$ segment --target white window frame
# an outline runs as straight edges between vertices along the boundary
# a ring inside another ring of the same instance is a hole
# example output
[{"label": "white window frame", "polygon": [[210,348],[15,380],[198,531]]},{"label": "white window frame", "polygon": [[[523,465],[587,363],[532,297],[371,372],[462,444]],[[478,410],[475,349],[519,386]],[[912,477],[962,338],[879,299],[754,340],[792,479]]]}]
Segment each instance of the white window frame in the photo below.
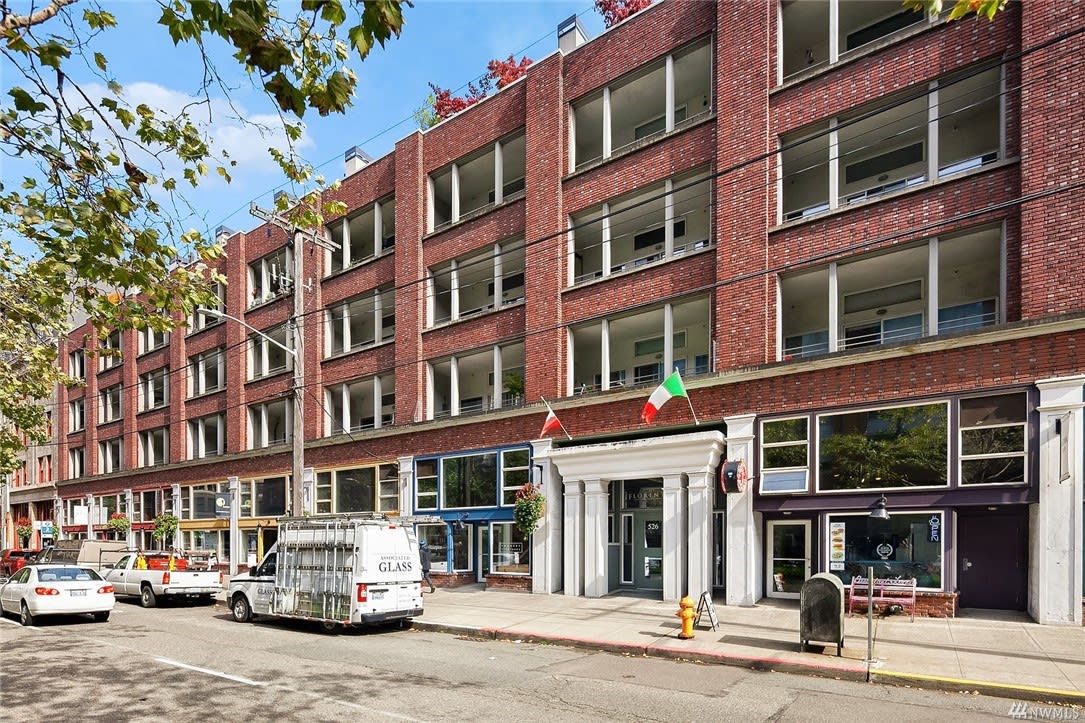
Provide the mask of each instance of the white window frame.
[{"label": "white window frame", "polygon": [[[150,467],[169,464],[169,427],[160,427],[154,429],[146,430],[139,432],[138,467]],[[162,452],[161,459],[155,452],[155,443],[160,440],[162,444]]]},{"label": "white window frame", "polygon": [[[188,420],[187,427],[188,434],[187,449],[188,459],[201,459],[218,456],[225,453],[226,438],[225,423],[225,414],[218,413]],[[209,451],[206,447],[205,442],[208,425],[213,419],[215,423],[217,443],[216,449]]]},{"label": "white window frame", "polygon": [[121,470],[123,462],[123,439],[119,437],[99,441],[99,469],[101,474],[106,474],[116,472]]},{"label": "white window frame", "polygon": [[[764,419],[760,421],[759,429],[760,433],[759,465],[760,477],[759,494],[768,495],[802,494],[810,492],[811,434],[811,421],[809,416],[805,415]],[[777,422],[786,422],[795,420],[802,420],[806,422],[806,438],[801,441],[792,441],[765,443],[765,425]],[[780,448],[789,446],[804,446],[806,450],[806,465],[799,467],[766,467],[764,449]],[[799,473],[803,474],[803,487],[786,490],[765,490],[765,484],[768,477],[778,473],[782,475]]]},{"label": "white window frame", "polygon": [[[189,397],[195,397],[222,390],[225,386],[225,347],[219,346],[204,351],[189,357]],[[216,368],[216,375],[219,381],[215,387],[205,387],[205,374],[212,362]]]},{"label": "white window frame", "polygon": [[81,397],[80,398],[69,401],[69,417],[68,432],[76,432],[85,429],[85,410],[86,402],[85,398]]},{"label": "white window frame", "polygon": [[[121,384],[115,384],[100,390],[98,397],[98,420],[100,424],[115,422],[123,417],[123,390]],[[115,415],[113,411],[113,397],[116,396],[116,404],[117,410]]]},{"label": "white window frame", "polygon": [[[959,398],[957,402],[958,421],[957,430],[957,487],[961,489],[983,489],[995,487],[1017,487],[1026,486],[1030,483],[1029,466],[1029,440],[1028,403],[1027,394],[1023,391],[1012,391],[1001,394],[972,395]],[[1012,422],[965,428],[960,422],[961,417],[960,408],[962,402],[969,400],[1000,396],[1011,396],[1018,395],[1022,397],[1024,404],[1024,419],[1020,422]],[[964,452],[964,431],[978,429],[995,429],[1016,427],[1021,429],[1023,445],[1021,452],[989,454],[973,454],[967,456]],[[1023,459],[1023,477],[1021,481],[964,484],[963,479],[963,467],[965,461],[979,459],[1004,459],[1016,456]]]},{"label": "white window frame", "polygon": [[86,379],[85,351],[82,349],[76,349],[68,353],[68,375],[73,378],[78,379]]},{"label": "white window frame", "polygon": [[120,330],[115,330],[104,338],[99,340],[99,352],[113,351],[117,353],[99,353],[99,371],[103,371],[114,368],[123,362],[123,339]]},{"label": "white window frame", "polygon": [[69,449],[68,456],[69,467],[68,472],[68,479],[77,479],[84,476],[85,472],[85,447],[80,446]]},{"label": "white window frame", "polygon": [[[170,402],[169,377],[169,370],[167,366],[140,375],[138,391],[138,410],[141,412],[168,406]],[[158,404],[154,404],[155,391],[160,382],[163,400]]]}]

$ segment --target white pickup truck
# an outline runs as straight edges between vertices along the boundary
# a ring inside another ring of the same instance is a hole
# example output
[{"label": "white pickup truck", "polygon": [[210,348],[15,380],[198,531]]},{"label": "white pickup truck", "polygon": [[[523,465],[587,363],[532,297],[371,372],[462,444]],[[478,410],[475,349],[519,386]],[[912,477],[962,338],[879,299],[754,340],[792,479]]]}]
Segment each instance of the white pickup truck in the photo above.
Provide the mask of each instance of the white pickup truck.
[{"label": "white pickup truck", "polygon": [[131,552],[112,565],[101,569],[102,576],[113,585],[117,596],[138,596],[142,606],[146,608],[155,607],[159,598],[177,599],[181,598],[196,599],[207,604],[213,603],[215,594],[222,590],[222,575],[218,571],[193,569],[186,557],[166,552]]}]

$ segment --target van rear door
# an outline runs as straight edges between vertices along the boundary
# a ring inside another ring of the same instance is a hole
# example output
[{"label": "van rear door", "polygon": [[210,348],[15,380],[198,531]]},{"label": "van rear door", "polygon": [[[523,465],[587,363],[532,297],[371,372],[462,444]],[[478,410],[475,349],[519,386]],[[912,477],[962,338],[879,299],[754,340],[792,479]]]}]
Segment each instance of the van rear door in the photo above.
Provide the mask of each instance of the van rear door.
[{"label": "van rear door", "polygon": [[421,589],[421,573],[417,546],[408,536],[406,529],[398,526],[380,527],[362,528],[363,539],[355,579],[355,622],[377,622],[381,620],[402,618],[420,614],[422,606]]}]

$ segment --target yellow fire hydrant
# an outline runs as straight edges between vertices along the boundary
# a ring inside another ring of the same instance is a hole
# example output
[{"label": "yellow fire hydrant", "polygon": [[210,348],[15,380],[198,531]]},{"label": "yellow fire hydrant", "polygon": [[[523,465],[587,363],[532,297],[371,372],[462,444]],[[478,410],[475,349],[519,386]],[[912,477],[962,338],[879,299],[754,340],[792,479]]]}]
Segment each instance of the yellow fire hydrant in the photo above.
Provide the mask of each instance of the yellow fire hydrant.
[{"label": "yellow fire hydrant", "polygon": [[678,636],[681,639],[692,639],[695,637],[693,631],[694,618],[696,617],[693,600],[687,595],[680,600],[680,609],[675,615],[681,619],[681,631]]}]

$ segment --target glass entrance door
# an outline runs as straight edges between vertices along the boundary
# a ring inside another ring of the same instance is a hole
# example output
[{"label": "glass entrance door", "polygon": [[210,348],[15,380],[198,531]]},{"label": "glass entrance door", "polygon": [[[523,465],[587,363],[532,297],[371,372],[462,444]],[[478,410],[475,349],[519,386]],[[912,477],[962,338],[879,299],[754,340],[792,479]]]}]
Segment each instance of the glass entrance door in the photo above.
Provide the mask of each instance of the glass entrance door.
[{"label": "glass entrance door", "polygon": [[804,581],[810,576],[810,533],[811,525],[809,520],[795,521],[768,521],[769,554],[767,558],[766,580],[767,596],[777,598],[798,598]]},{"label": "glass entrance door", "polygon": [[634,513],[634,548],[635,552],[634,571],[634,583],[637,588],[663,590],[663,526],[662,515],[657,511]]}]

